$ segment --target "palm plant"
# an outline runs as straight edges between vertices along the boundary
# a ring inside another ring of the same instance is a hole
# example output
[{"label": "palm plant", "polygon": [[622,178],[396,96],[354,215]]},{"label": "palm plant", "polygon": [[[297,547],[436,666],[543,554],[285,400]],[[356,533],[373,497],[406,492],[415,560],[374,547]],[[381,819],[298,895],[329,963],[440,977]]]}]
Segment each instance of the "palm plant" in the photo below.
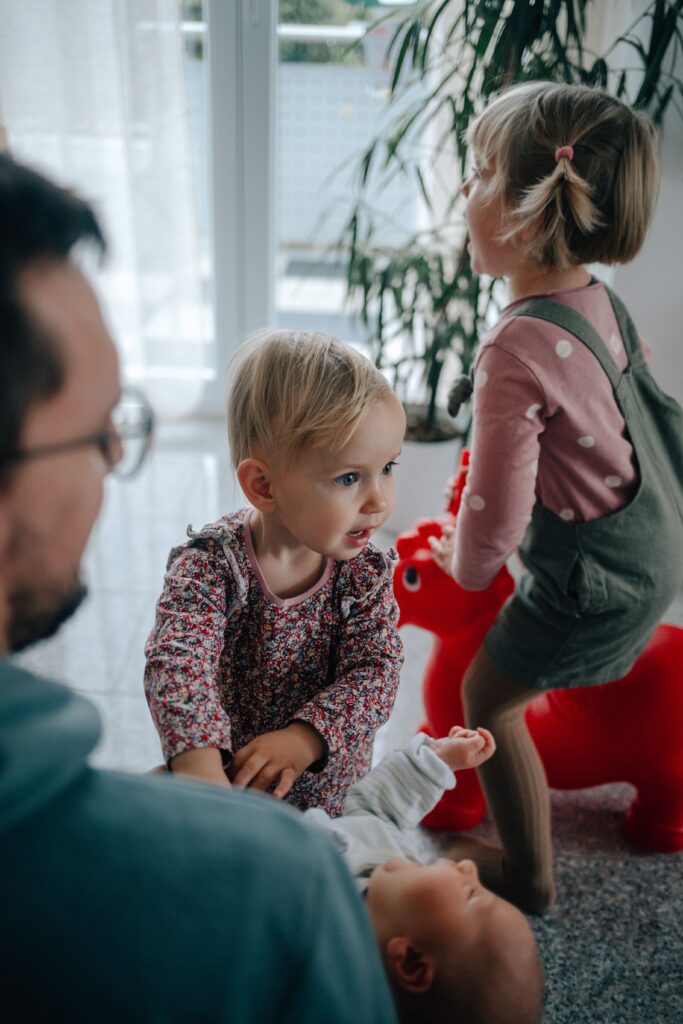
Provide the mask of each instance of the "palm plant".
[{"label": "palm plant", "polygon": [[[539,79],[600,86],[638,108],[647,110],[659,125],[671,103],[682,113],[683,84],[674,73],[683,43],[683,0],[654,0],[600,55],[587,50],[587,18],[595,0],[427,0],[397,22],[387,53],[392,69],[389,109],[419,80],[424,84],[417,100],[401,108],[363,154],[358,170],[358,187],[343,235],[349,296],[357,302],[374,362],[389,372],[404,401],[417,389],[421,412],[411,425],[413,436],[426,439],[441,436],[437,404],[444,368],[454,356],[468,373],[479,337],[496,304],[496,282],[482,281],[470,270],[459,183],[451,187],[438,225],[406,236],[398,246],[378,244],[379,215],[368,201],[370,186],[383,187],[397,174],[414,178],[427,211],[435,211],[432,170],[443,153],[451,152],[463,177],[469,161],[465,130],[493,93],[515,82]],[[433,141],[428,151],[424,142],[431,136]]]}]

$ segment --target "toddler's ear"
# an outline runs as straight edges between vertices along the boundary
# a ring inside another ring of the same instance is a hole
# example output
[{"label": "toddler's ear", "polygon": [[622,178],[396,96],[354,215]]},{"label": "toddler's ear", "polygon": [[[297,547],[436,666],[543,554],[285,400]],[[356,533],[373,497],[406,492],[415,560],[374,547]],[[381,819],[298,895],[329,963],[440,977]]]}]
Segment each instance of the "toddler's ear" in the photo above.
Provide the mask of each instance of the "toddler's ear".
[{"label": "toddler's ear", "polygon": [[415,947],[407,937],[396,937],[389,939],[386,948],[386,964],[391,980],[399,987],[410,993],[419,994],[427,992],[432,986],[436,972],[436,967],[434,958]]},{"label": "toddler's ear", "polygon": [[272,492],[270,471],[266,463],[254,458],[247,458],[240,463],[237,468],[237,477],[241,487],[248,501],[258,510],[264,512],[269,512],[275,510],[275,501]]}]

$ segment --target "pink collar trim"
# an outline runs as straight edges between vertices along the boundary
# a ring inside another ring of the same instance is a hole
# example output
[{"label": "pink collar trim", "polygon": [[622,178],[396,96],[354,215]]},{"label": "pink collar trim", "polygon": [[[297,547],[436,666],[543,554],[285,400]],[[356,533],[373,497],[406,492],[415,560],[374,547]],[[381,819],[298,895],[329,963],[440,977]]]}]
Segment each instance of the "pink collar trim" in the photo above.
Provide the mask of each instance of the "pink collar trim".
[{"label": "pink collar trim", "polygon": [[263,575],[255,553],[250,519],[251,515],[251,509],[246,509],[243,521],[245,548],[252,569],[257,579],[260,588],[265,597],[272,603],[279,607],[285,608],[297,605],[308,599],[320,590],[328,580],[333,570],[334,560],[328,557],[319,578],[312,586],[302,593],[288,598],[282,598],[272,592]]}]

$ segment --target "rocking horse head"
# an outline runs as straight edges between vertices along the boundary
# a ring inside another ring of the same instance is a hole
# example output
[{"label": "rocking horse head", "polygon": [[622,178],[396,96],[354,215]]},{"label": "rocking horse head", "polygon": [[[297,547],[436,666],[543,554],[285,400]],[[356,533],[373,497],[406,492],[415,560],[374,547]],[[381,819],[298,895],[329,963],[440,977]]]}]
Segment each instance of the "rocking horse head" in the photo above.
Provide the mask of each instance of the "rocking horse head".
[{"label": "rocking horse head", "polygon": [[434,560],[428,540],[429,536],[440,536],[443,525],[456,520],[469,464],[469,451],[463,449],[457,474],[449,483],[447,510],[436,518],[419,520],[412,530],[404,532],[397,539],[398,562],[394,572],[394,590],[400,610],[399,626],[409,624],[418,625],[441,637],[455,634],[479,619],[491,622],[515,586],[506,568],[501,569],[487,590],[477,592],[465,591],[453,579],[440,569]]}]

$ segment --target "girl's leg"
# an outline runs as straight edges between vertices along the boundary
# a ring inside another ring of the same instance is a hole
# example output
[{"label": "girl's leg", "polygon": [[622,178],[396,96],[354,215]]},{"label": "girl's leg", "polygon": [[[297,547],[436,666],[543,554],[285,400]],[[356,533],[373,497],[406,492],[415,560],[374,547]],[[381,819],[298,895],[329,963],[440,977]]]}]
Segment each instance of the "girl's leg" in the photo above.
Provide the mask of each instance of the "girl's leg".
[{"label": "girl's leg", "polygon": [[525,707],[540,692],[507,676],[491,661],[482,646],[469,667],[463,682],[463,700],[467,725],[472,728],[480,726],[490,729],[496,741],[497,750],[493,758],[478,769],[479,777],[503,847],[502,851],[472,840],[459,852],[477,861],[482,883],[528,912],[542,912],[556,900],[553,876],[549,791],[543,766],[524,720]]}]

